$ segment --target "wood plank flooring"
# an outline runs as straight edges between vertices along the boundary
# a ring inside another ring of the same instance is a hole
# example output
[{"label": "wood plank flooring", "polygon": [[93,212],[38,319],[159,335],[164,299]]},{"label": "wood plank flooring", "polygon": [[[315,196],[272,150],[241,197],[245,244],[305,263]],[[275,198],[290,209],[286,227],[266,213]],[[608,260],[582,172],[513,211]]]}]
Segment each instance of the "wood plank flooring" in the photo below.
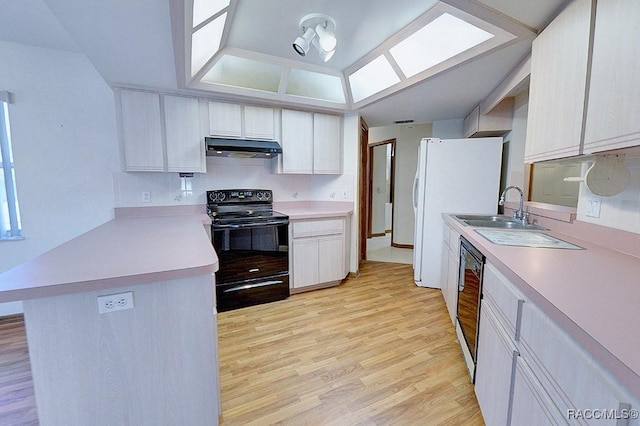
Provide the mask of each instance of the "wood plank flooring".
[{"label": "wood plank flooring", "polygon": [[[287,300],[218,314],[223,415],[222,425],[483,425],[482,419],[461,353],[440,291],[415,287],[410,265],[364,262],[359,278],[349,280],[337,287],[294,295]],[[0,323],[0,425],[38,425],[23,322]]]},{"label": "wood plank flooring", "polygon": [[457,340],[440,291],[415,287],[411,265],[365,262],[357,279],[350,279],[338,287],[294,295],[288,300],[218,314],[223,415],[222,425],[254,425],[277,424],[304,425],[483,425],[482,419]]}]

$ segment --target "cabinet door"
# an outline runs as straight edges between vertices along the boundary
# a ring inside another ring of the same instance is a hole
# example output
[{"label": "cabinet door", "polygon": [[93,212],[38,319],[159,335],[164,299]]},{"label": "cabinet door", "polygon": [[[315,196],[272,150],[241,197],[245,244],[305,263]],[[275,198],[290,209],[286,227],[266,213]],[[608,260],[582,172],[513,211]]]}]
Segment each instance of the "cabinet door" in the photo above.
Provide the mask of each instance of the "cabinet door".
[{"label": "cabinet door", "polygon": [[319,283],[323,283],[342,280],[344,277],[344,264],[345,260],[344,251],[344,235],[337,235],[335,236],[322,237],[318,239],[319,261]]},{"label": "cabinet door", "polygon": [[268,108],[252,106],[244,106],[244,137],[252,139],[256,139],[275,140],[274,111],[272,108]]},{"label": "cabinet door", "polygon": [[167,152],[167,170],[181,172],[205,172],[205,160],[203,139],[200,135],[199,101],[197,99],[171,96],[164,96],[165,123]]},{"label": "cabinet door", "polygon": [[242,105],[216,102],[209,102],[209,120],[210,134],[214,136],[242,137]]},{"label": "cabinet door", "polygon": [[[448,239],[442,242],[442,252],[443,254],[441,258],[441,289],[443,297],[448,308],[449,304],[448,298],[449,297],[448,290],[448,266],[449,260],[448,251],[449,253]],[[448,228],[446,224],[445,223],[445,228]]]},{"label": "cabinet door", "polygon": [[640,73],[640,28],[636,20],[640,13],[640,3],[636,0],[618,0],[614,1],[598,1],[597,7],[591,75],[585,134],[585,154],[611,149],[640,145],[640,85],[637,80]]},{"label": "cabinet door", "polygon": [[516,364],[513,387],[513,396],[511,412],[511,425],[569,425],[566,415],[560,412],[523,359],[518,357]]},{"label": "cabinet door", "polygon": [[164,171],[164,158],[160,108],[160,96],[157,94],[124,90],[120,92],[122,133],[125,155],[126,171]]},{"label": "cabinet door", "polygon": [[483,302],[480,318],[478,342],[478,348],[475,384],[475,393],[485,421],[487,425],[507,425],[510,412],[510,403],[514,370],[518,352],[514,344],[496,319],[491,306]]},{"label": "cabinet door", "polygon": [[283,152],[281,156],[282,160],[282,169],[283,173],[301,174],[313,174],[313,113],[289,110],[282,110],[282,146]]},{"label": "cabinet door", "polygon": [[532,162],[578,155],[581,149],[581,138],[587,74],[591,11],[591,0],[575,0],[566,7],[533,42],[526,143],[525,150],[525,162]]},{"label": "cabinet door", "polygon": [[319,281],[319,246],[316,238],[304,238],[300,239],[294,239],[292,244],[293,248],[293,288],[299,288],[317,284]]},{"label": "cabinet door", "polygon": [[318,174],[342,174],[342,122],[340,116],[321,114],[317,113],[313,115],[314,119],[313,126],[313,173]]}]

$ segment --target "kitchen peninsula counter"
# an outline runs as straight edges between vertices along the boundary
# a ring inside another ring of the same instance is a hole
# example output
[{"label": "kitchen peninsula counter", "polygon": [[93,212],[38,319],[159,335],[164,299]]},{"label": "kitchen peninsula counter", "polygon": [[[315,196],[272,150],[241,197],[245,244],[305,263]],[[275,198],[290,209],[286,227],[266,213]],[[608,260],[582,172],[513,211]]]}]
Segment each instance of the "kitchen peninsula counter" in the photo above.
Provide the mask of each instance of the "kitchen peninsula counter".
[{"label": "kitchen peninsula counter", "polygon": [[[0,301],[22,300],[39,423],[43,425],[174,424],[218,424],[221,407],[220,403],[214,273],[218,267],[218,261],[206,229],[208,216],[198,213],[205,208],[201,205],[196,213],[167,215],[165,210],[117,210],[114,219],[38,257],[2,274],[0,278]],[[111,304],[100,300],[105,295]]]},{"label": "kitchen peninsula counter", "polygon": [[203,225],[210,218],[204,214],[155,216],[125,215],[114,219],[0,275],[0,303],[89,291],[94,291],[164,280],[214,273],[218,267],[218,260]]},{"label": "kitchen peninsula counter", "polygon": [[[640,341],[637,326],[640,322],[640,287],[638,279],[640,275],[640,258],[596,243],[554,230],[553,223],[543,219],[538,223],[551,229],[547,231],[539,231],[584,248],[581,250],[534,248],[494,244],[476,232],[474,227],[465,226],[447,214],[443,214],[445,221],[484,254],[489,262],[495,266],[535,304],[569,334],[603,366],[640,399]],[[639,238],[622,232],[613,230],[620,233],[619,239]],[[602,231],[594,228],[593,235]],[[583,223],[575,227],[585,227]]]}]

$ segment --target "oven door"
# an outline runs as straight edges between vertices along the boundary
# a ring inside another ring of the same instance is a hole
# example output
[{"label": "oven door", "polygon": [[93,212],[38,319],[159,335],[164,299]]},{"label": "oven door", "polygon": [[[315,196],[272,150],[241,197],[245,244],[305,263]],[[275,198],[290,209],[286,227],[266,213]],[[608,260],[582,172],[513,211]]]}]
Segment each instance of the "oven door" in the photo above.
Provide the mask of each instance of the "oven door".
[{"label": "oven door", "polygon": [[226,225],[212,225],[212,242],[219,259],[219,270],[216,274],[216,281],[217,285],[279,275],[288,274],[288,252],[289,248],[288,239],[288,219],[253,223]]}]

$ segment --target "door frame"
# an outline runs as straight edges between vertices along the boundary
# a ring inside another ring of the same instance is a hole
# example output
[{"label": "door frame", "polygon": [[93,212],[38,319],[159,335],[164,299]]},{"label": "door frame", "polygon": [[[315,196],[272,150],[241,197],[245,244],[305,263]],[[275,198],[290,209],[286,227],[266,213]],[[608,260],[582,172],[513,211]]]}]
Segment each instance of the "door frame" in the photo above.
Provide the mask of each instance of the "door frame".
[{"label": "door frame", "polygon": [[367,177],[368,185],[367,214],[368,218],[367,227],[367,239],[376,236],[381,236],[377,234],[375,235],[372,232],[373,202],[373,148],[383,145],[391,145],[390,188],[390,201],[392,204],[392,210],[391,237],[391,241],[393,241],[393,219],[395,211],[394,195],[395,177],[395,162],[396,138],[386,140],[369,144],[368,145],[368,158]]},{"label": "door frame", "polygon": [[368,165],[368,149],[369,129],[367,124],[364,119],[360,116],[360,122],[359,153],[360,155],[359,168],[359,253],[358,268],[361,261],[366,261],[367,230],[368,218],[368,177],[367,173]]}]

